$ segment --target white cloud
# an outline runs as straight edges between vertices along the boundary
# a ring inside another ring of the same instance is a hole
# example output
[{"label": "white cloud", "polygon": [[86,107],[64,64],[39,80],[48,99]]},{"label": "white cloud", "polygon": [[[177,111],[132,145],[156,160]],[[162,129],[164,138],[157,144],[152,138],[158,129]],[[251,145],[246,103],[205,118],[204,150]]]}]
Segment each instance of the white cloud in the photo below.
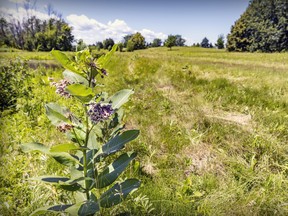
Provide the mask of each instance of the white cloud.
[{"label": "white cloud", "polygon": [[[94,19],[92,19],[84,15],[72,14],[66,17],[67,22],[73,27],[73,32],[72,32],[76,39],[83,39],[85,43],[90,44],[94,44],[98,41],[102,41],[107,38],[112,38],[116,42],[121,42],[124,36],[128,34],[133,34],[139,32],[144,36],[147,42],[152,42],[154,38],[159,38],[163,41],[167,38],[166,34],[159,32],[155,32],[151,30],[147,29],[138,30],[130,28],[124,20],[116,19],[113,21],[109,21],[106,25]],[[5,17],[8,21],[17,20],[21,21],[29,16],[35,16],[41,19],[48,19],[55,16],[54,14],[50,15],[50,16],[46,13],[32,9],[27,10],[20,6],[17,10],[15,9],[0,7],[0,16]],[[22,0],[9,0],[12,1],[16,1],[20,2]]]},{"label": "white cloud", "polygon": [[50,16],[47,14],[33,9],[29,9],[27,10],[22,7],[19,7],[16,11],[16,9],[7,8],[3,7],[0,7],[0,16],[2,16],[6,18],[6,19],[11,21],[12,20],[20,20],[20,21],[26,18],[31,16],[35,16],[40,19],[45,20],[43,19],[48,19],[52,17],[56,18],[55,17],[55,15],[50,15]]},{"label": "white cloud", "polygon": [[27,0],[9,0],[9,2],[22,4],[23,3]]},{"label": "white cloud", "polygon": [[66,17],[68,22],[73,28],[73,33],[76,39],[83,39],[85,43],[90,44],[96,43],[98,41],[102,41],[106,38],[112,38],[116,42],[122,41],[124,36],[128,34],[133,34],[139,32],[144,36],[147,42],[151,42],[155,38],[159,38],[163,40],[168,36],[163,33],[157,33],[151,30],[145,29],[140,30],[132,29],[124,20],[116,19],[114,21],[110,21],[106,24],[101,23],[94,19],[91,19],[84,15],[78,15],[72,14]]}]

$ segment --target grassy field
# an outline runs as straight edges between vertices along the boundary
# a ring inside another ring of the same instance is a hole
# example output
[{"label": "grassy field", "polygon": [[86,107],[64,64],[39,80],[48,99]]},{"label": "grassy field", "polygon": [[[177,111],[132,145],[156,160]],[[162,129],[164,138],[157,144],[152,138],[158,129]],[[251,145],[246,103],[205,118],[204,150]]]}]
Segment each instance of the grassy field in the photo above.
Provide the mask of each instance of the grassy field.
[{"label": "grassy field", "polygon": [[[138,152],[136,163],[140,163],[141,169],[136,169],[132,166],[125,176],[135,176],[143,181],[141,188],[120,206],[110,211],[103,212],[103,215],[115,215],[122,210],[135,215],[159,215],[288,215],[288,53],[263,54],[259,53],[229,53],[221,50],[183,47],[173,47],[171,51],[166,48],[156,48],[128,53],[115,53],[108,67],[109,77],[103,80],[106,90],[111,94],[123,88],[132,88],[136,91],[126,108],[126,128],[139,128],[142,135],[127,148]],[[37,207],[61,202],[66,203],[72,202],[68,194],[58,195],[59,188],[34,182],[28,182],[27,179],[44,174],[59,174],[68,172],[49,158],[39,154],[23,154],[19,148],[20,143],[34,141],[51,145],[65,142],[66,138],[52,127],[44,113],[44,103],[58,101],[71,106],[77,106],[69,101],[58,97],[49,83],[48,77],[60,79],[62,70],[53,60],[49,53],[1,52],[0,57],[1,63],[14,56],[22,56],[30,61],[30,77],[25,82],[31,92],[30,97],[24,96],[17,99],[17,112],[12,113],[6,112],[2,113],[1,122],[0,215],[27,215]]]}]

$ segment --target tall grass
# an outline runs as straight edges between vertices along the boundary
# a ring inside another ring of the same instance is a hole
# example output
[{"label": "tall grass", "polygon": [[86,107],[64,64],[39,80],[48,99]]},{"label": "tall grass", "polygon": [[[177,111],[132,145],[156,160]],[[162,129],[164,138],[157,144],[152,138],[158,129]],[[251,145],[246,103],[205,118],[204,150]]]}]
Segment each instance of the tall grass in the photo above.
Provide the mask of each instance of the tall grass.
[{"label": "tall grass", "polygon": [[[135,89],[135,95],[127,105],[127,128],[140,128],[141,137],[130,146],[139,152],[139,156],[131,170],[134,174],[135,170],[144,184],[134,196],[141,194],[147,196],[154,209],[149,215],[288,215],[288,91],[288,53],[267,54],[257,53],[228,53],[222,50],[194,48],[172,48],[172,52],[165,48],[156,48],[128,53],[116,53],[108,68],[110,78],[103,80],[110,94],[125,87]],[[52,161],[47,165],[42,161],[50,159],[34,154],[28,157],[21,153],[18,146],[20,142],[37,141],[52,145],[62,140],[61,134],[51,129],[43,112],[43,106],[47,101],[60,100],[54,93],[47,80],[48,76],[60,77],[60,70],[56,68],[44,69],[38,68],[29,83],[33,92],[33,99],[18,98],[18,112],[1,118],[1,188],[0,197],[3,215],[27,214],[37,207],[58,202],[69,200],[69,195],[62,197],[56,197],[52,191],[59,190],[54,187],[48,188],[43,185],[29,184],[24,179],[46,172],[53,173],[66,172]],[[144,206],[141,210],[132,202],[128,201],[120,208],[134,215],[145,215]],[[41,53],[42,59],[50,59],[49,54]],[[37,109],[29,111],[28,107],[36,104]],[[34,187],[40,188],[36,193],[31,193]],[[4,59],[10,56],[6,53],[0,57]],[[106,214],[116,214],[119,209]],[[140,164],[140,168],[136,169],[136,164]],[[62,103],[71,103],[67,100]]]}]

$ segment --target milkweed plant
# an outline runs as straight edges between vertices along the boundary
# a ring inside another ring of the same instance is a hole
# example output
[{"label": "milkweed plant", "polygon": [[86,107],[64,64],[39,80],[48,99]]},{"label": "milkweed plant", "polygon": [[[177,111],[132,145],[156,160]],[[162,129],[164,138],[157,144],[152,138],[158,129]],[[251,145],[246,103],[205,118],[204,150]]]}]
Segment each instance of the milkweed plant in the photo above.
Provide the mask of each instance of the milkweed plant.
[{"label": "milkweed plant", "polygon": [[[88,49],[83,51],[77,52],[74,59],[70,59],[62,52],[56,50],[50,51],[54,57],[65,69],[63,73],[64,79],[57,83],[53,81],[52,85],[56,87],[56,93],[70,100],[78,100],[81,104],[83,116],[77,116],[67,108],[55,103],[49,103],[45,105],[46,114],[50,121],[61,132],[65,133],[71,142],[58,144],[51,147],[40,143],[26,143],[21,145],[22,151],[27,152],[37,151],[52,157],[61,164],[70,168],[70,176],[39,176],[34,179],[51,184],[57,184],[61,189],[73,192],[75,203],[50,206],[37,209],[30,215],[38,215],[47,212],[61,212],[70,213],[70,215],[93,215],[101,211],[102,208],[109,208],[120,203],[132,192],[140,187],[140,181],[136,179],[132,178],[121,181],[117,180],[120,174],[123,173],[131,161],[136,157],[136,153],[132,152],[123,152],[123,149],[127,143],[137,138],[139,134],[139,130],[128,130],[124,131],[124,124],[122,123],[123,113],[122,105],[128,101],[129,96],[133,94],[133,90],[124,89],[109,97],[107,93],[99,91],[99,87],[98,78],[107,76],[106,67],[112,55],[117,50],[117,45],[114,45],[112,49],[107,54],[95,59],[92,56]],[[122,150],[122,153],[114,154]]]}]

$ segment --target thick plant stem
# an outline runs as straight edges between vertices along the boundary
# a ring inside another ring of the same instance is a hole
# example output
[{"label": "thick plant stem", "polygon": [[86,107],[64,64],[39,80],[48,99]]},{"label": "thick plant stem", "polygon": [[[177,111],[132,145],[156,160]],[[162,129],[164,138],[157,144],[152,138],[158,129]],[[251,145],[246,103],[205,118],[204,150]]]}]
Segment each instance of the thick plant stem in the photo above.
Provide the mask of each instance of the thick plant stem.
[{"label": "thick plant stem", "polygon": [[[84,177],[87,178],[87,160],[86,149],[84,149],[83,152],[83,165],[84,173]],[[86,115],[86,133],[85,146],[83,147],[87,148],[88,144],[90,130],[89,129],[88,117],[87,114]],[[88,201],[90,197],[89,192],[89,181],[87,180],[85,180],[85,183],[86,195]],[[85,112],[86,113],[87,113],[87,108],[84,104]]]},{"label": "thick plant stem", "polygon": [[[83,164],[84,168],[83,166],[84,172],[84,176],[86,179],[87,175],[87,159],[86,150],[83,150]],[[85,183],[86,195],[88,201],[89,199],[90,198],[88,184],[89,186],[88,181],[89,180],[85,180]]]}]

